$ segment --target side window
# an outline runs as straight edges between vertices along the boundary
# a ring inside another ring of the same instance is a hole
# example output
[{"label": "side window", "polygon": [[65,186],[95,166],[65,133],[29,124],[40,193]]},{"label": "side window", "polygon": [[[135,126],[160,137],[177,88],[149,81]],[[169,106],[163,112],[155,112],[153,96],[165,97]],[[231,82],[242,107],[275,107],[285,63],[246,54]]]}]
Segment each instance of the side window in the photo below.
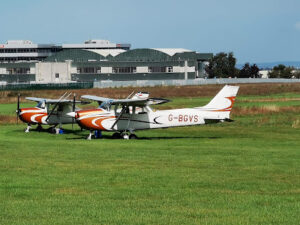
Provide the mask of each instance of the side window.
[{"label": "side window", "polygon": [[59,104],[57,111],[62,112],[63,110],[63,105],[61,104]]}]

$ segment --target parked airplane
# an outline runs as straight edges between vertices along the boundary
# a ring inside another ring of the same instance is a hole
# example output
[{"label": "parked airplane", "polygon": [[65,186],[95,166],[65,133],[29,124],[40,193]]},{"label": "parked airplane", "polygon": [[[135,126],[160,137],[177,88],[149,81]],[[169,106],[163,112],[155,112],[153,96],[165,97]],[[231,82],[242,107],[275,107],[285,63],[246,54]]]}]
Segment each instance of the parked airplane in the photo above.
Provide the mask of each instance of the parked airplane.
[{"label": "parked airplane", "polygon": [[76,121],[82,128],[90,130],[90,133],[87,139],[91,139],[93,131],[114,131],[113,138],[134,139],[138,137],[134,134],[134,131],[139,130],[185,126],[200,125],[219,122],[230,121],[230,113],[234,103],[239,87],[226,85],[208,104],[202,107],[188,108],[169,110],[161,110],[153,111],[150,106],[157,104],[161,104],[169,102],[169,100],[157,98],[148,98],[147,94],[139,98],[137,97],[129,99],[112,99],[88,95],[81,96],[82,98],[97,101],[99,105],[99,109],[84,110],[68,113],[68,115],[75,117]]},{"label": "parked airplane", "polygon": [[[24,108],[20,108],[20,95],[18,95],[17,108],[16,112],[17,114],[17,122],[19,117],[22,122],[29,124],[25,130],[26,133],[30,131],[32,125],[37,124],[37,130],[42,130],[42,125],[51,125],[51,131],[57,134],[59,133],[61,128],[62,128],[62,124],[73,124],[75,122],[73,118],[67,115],[67,114],[76,110],[75,104],[80,104],[87,103],[89,102],[76,101],[75,94],[72,101],[68,99],[71,94],[66,93],[58,99],[51,99],[31,97],[26,97],[27,100],[34,101],[38,103],[36,107]],[[79,108],[76,109],[79,110]]]}]

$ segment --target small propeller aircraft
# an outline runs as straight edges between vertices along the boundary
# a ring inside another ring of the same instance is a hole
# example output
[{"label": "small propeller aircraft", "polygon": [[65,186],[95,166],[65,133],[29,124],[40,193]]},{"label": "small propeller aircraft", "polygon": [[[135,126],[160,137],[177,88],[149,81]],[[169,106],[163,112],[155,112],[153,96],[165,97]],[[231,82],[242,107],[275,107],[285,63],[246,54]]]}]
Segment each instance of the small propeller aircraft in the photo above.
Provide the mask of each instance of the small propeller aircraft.
[{"label": "small propeller aircraft", "polygon": [[145,93],[138,93],[130,99],[113,99],[88,95],[81,96],[81,98],[96,101],[98,102],[100,108],[88,110],[81,110],[67,114],[75,118],[80,127],[91,131],[87,139],[90,140],[92,136],[93,131],[108,131],[115,132],[112,138],[136,139],[137,137],[134,133],[134,131],[139,130],[185,126],[198,125],[228,121],[230,121],[230,113],[234,103],[239,87],[226,85],[222,89],[208,104],[202,107],[188,108],[169,110],[161,110],[153,111],[150,106],[158,104],[163,104],[169,102],[169,100],[160,98],[148,98],[149,94]]},{"label": "small propeller aircraft", "polygon": [[17,123],[19,117],[22,122],[29,124],[25,130],[26,133],[30,131],[32,125],[37,124],[37,130],[42,131],[42,125],[51,125],[50,130],[58,134],[61,130],[63,124],[72,124],[73,129],[74,119],[66,114],[71,112],[75,112],[76,109],[79,110],[79,108],[76,108],[76,104],[85,104],[89,102],[76,101],[75,93],[72,100],[67,99],[70,97],[71,93],[66,93],[58,99],[53,99],[30,97],[26,97],[27,100],[34,101],[38,103],[36,107],[24,108],[20,108],[20,95],[18,95],[17,104],[17,111],[16,109],[17,117]]}]

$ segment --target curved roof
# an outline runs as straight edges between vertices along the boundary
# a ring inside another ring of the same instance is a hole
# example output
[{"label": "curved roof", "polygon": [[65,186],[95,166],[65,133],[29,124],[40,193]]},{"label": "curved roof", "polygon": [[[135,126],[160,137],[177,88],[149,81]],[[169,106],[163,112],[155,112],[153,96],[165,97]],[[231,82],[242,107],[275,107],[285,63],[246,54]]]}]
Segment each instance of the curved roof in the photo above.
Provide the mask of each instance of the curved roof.
[{"label": "curved roof", "polygon": [[120,54],[121,53],[125,52],[127,50],[119,49],[87,49],[87,51],[90,51],[101,55],[105,57],[108,57],[106,56],[110,55],[114,57]]},{"label": "curved roof", "polygon": [[140,49],[135,49],[124,52],[120,54],[113,58],[114,61],[158,61],[170,59],[172,58],[167,54],[161,51],[160,51],[153,49],[142,48]]},{"label": "curved roof", "polygon": [[85,62],[93,60],[94,61],[99,61],[105,59],[105,56],[96,53],[91,51],[79,49],[68,49],[59,52],[51,56],[47,57],[44,61],[49,62],[62,62],[66,60],[71,60],[75,62]]},{"label": "curved roof", "polygon": [[186,49],[180,48],[154,48],[154,50],[160,51],[165,53],[166,54],[170,56],[172,56],[178,53],[190,52],[194,52],[194,51]]},{"label": "curved roof", "polygon": [[70,60],[74,62],[81,62],[100,61],[123,62],[150,62],[148,61],[157,62],[167,61],[188,60],[206,60],[212,57],[212,54],[201,54],[194,51],[179,48],[173,49],[154,49],[142,48],[140,49],[135,49],[126,51],[122,49],[71,49],[63,50],[49,57],[44,60],[46,62],[63,62],[67,60]]}]

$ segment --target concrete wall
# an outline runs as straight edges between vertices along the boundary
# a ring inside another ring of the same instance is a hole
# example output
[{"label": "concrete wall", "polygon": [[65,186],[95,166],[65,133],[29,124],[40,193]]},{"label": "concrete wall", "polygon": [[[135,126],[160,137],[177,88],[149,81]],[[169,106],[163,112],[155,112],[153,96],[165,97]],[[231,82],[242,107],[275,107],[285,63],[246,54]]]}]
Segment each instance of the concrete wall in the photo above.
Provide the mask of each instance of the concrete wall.
[{"label": "concrete wall", "polygon": [[[65,62],[40,62],[36,63],[36,82],[47,83],[60,83],[70,82],[71,80],[71,64],[70,60]],[[57,79],[56,74],[58,74],[58,78]]]},{"label": "concrete wall", "polygon": [[0,68],[0,74],[7,74],[7,69],[5,68]]}]

